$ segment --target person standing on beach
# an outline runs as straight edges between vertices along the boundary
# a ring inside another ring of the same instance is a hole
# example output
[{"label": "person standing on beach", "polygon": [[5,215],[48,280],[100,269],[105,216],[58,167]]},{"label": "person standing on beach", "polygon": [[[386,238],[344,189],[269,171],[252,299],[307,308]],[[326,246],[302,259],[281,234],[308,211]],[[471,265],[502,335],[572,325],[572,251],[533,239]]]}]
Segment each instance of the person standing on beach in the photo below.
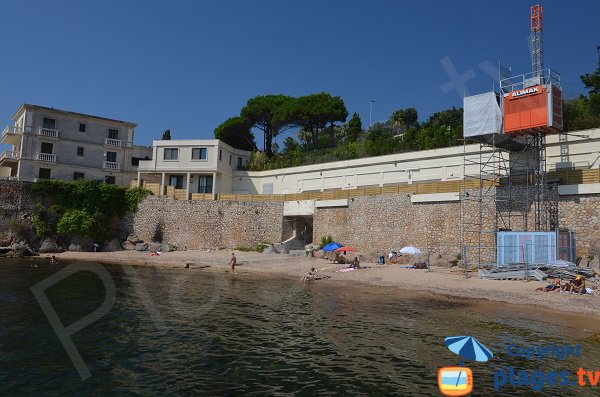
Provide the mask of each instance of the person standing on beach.
[{"label": "person standing on beach", "polygon": [[237,260],[235,254],[236,253],[232,253],[231,258],[229,264],[231,265],[232,273],[236,274],[235,266],[236,268]]}]

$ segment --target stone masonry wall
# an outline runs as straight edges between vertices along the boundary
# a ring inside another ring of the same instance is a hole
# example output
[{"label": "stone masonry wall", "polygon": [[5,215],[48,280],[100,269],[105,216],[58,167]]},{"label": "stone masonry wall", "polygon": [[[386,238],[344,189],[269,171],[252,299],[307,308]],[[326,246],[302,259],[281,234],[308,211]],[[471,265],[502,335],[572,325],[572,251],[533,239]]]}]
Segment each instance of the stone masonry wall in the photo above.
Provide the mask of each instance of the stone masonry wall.
[{"label": "stone masonry wall", "polygon": [[336,241],[358,247],[367,254],[383,254],[394,248],[398,249],[407,245],[412,245],[427,249],[431,252],[447,255],[457,255],[460,251],[460,202],[455,202],[411,204],[409,195],[383,195],[357,197],[350,201],[348,208],[319,208],[315,210],[313,241],[320,242],[321,238],[330,235]]},{"label": "stone masonry wall", "polygon": [[28,182],[11,181],[5,180],[0,180],[0,245],[7,245],[10,239],[10,232],[8,226],[12,220],[19,219],[29,219],[33,210],[33,204],[31,196],[31,189],[32,183]]},{"label": "stone masonry wall", "polygon": [[233,248],[242,246],[253,247],[259,242],[264,241],[275,243],[280,241],[282,233],[283,202],[241,202],[219,201],[178,201],[168,197],[162,197],[150,196],[141,203],[138,210],[133,219],[133,230],[143,241],[158,241],[175,245],[180,248],[199,249]]}]

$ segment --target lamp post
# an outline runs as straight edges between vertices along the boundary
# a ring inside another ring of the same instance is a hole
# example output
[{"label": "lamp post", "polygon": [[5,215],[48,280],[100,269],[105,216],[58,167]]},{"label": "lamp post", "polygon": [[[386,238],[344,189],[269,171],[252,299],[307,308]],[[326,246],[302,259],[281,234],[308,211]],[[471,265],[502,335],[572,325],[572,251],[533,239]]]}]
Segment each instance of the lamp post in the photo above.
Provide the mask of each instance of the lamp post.
[{"label": "lamp post", "polygon": [[372,124],[372,115],[373,103],[375,102],[374,100],[370,100],[370,105],[369,122],[369,128],[371,128]]}]

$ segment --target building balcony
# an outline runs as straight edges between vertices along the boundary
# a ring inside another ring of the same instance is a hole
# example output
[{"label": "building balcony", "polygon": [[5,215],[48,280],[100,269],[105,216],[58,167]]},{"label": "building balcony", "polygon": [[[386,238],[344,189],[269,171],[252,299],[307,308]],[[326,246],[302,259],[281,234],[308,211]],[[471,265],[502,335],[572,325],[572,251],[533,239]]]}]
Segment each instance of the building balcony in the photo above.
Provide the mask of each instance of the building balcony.
[{"label": "building balcony", "polygon": [[3,131],[2,134],[2,143],[7,144],[16,145],[20,142],[22,133],[23,132],[21,128],[13,126],[6,126]]},{"label": "building balcony", "polygon": [[36,160],[41,161],[47,162],[51,162],[56,163],[56,156],[55,154],[41,153],[36,153]]},{"label": "building balcony", "polygon": [[117,147],[122,147],[122,141],[118,139],[106,138],[105,139],[104,146]]},{"label": "building balcony", "polygon": [[59,130],[52,129],[46,128],[39,128],[37,131],[37,135],[41,137],[53,139],[58,139],[59,137]]},{"label": "building balcony", "polygon": [[116,162],[104,161],[103,164],[103,169],[112,170],[116,171],[120,170],[120,163]]},{"label": "building balcony", "polygon": [[18,152],[8,151],[4,151],[0,156],[0,164],[7,162],[13,161],[15,162],[19,160],[19,154]]}]

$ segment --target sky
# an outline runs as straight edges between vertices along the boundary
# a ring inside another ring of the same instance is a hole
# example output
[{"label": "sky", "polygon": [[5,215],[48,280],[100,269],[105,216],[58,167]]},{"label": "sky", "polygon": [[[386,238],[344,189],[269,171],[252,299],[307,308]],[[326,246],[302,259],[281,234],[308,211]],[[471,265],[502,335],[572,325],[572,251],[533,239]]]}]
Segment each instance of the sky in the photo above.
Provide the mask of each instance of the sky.
[{"label": "sky", "polygon": [[[0,2],[1,28],[0,50],[4,55],[0,64],[0,115],[3,125],[12,124],[12,116],[22,102],[130,121],[137,123],[135,144],[149,145],[169,128],[173,139],[212,139],[214,128],[230,116],[236,116],[249,98],[267,94],[303,95],[325,91],[342,98],[350,114],[357,112],[365,125],[386,120],[396,108],[416,107],[421,121],[437,111],[462,106],[463,93],[476,94],[493,89],[499,62],[517,74],[531,72],[529,43],[529,3],[522,0],[489,1],[293,0],[136,1],[132,0],[27,1],[7,0]],[[573,97],[586,92],[578,77],[598,67],[600,1],[572,1],[543,1],[545,66],[560,72],[566,97]]]}]

